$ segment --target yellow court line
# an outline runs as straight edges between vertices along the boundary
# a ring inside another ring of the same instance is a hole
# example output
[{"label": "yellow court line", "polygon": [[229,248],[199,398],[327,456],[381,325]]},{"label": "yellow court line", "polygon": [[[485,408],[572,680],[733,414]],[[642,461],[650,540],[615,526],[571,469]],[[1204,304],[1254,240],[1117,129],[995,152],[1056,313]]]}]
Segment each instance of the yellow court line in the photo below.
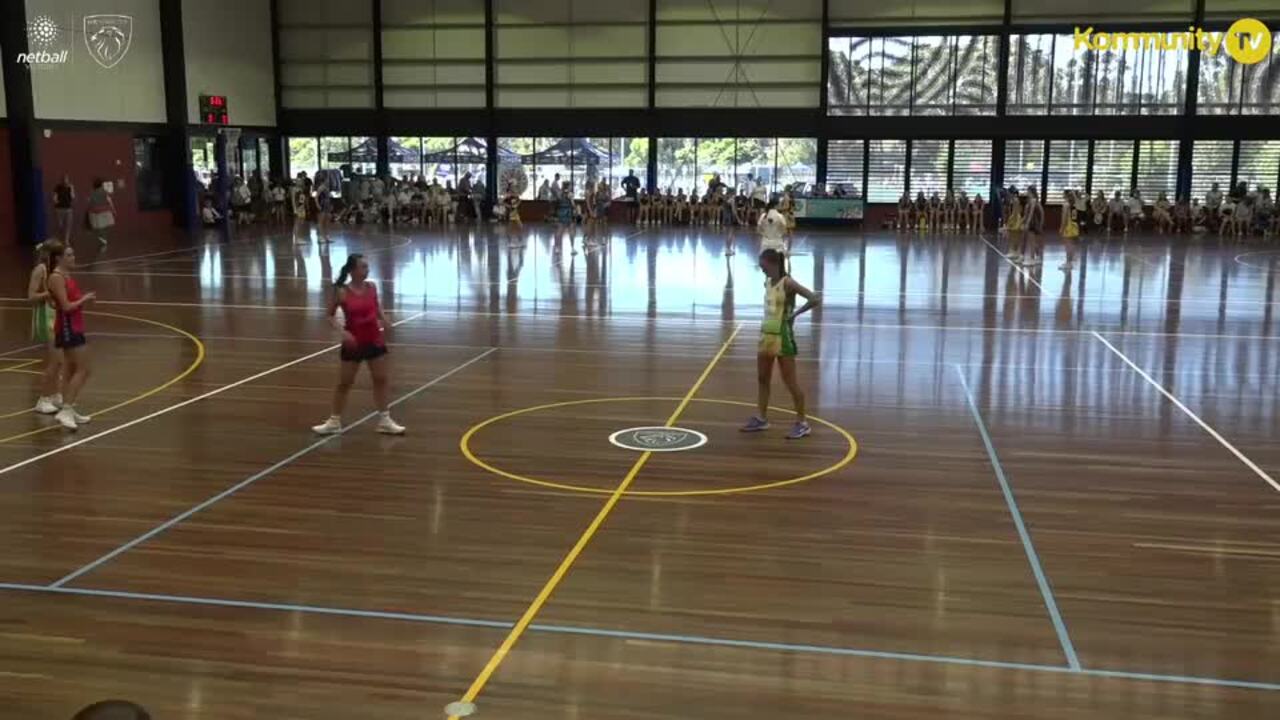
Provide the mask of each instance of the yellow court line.
[{"label": "yellow court line", "polygon": [[[18,368],[9,368],[0,370],[0,374],[7,373],[18,373],[29,374],[38,376],[42,376],[45,374],[41,371],[37,371]],[[23,414],[30,411],[24,410],[18,414]]]},{"label": "yellow court line", "polygon": [[[634,464],[529,606],[466,692],[460,702],[467,706],[472,704],[555,590],[581,553],[590,542],[653,454],[645,450]],[[728,350],[742,328],[740,323],[727,339],[665,423],[668,427],[673,426],[701,388],[712,371]],[[451,713],[448,720],[459,720],[460,715]]]},{"label": "yellow court line", "polygon": [[42,359],[37,358],[35,359],[14,359],[17,360],[21,360],[17,364],[0,369],[0,372],[14,372],[34,365],[42,361]]},{"label": "yellow court line", "polygon": [[[467,430],[460,443],[460,450],[467,460],[490,473],[515,481],[558,490],[590,494],[609,495],[612,489],[559,483],[507,471],[492,464],[475,454],[470,445],[474,436],[487,427],[514,417],[546,410],[582,405],[617,402],[639,402],[680,400],[678,398],[640,396],[594,398],[545,404],[512,411],[484,420]],[[829,466],[800,476],[753,485],[710,489],[630,491],[626,493],[626,497],[692,497],[740,494],[780,488],[805,482],[837,472],[852,462],[858,451],[857,442],[847,430],[824,418],[808,415],[809,420],[824,425],[846,440],[848,447],[843,457]],[[693,402],[729,405],[756,408],[755,403],[723,399],[697,398]],[[770,411],[796,415],[794,410],[770,406]]]},{"label": "yellow court line", "polygon": [[[91,413],[93,416],[105,414],[140,401],[165,390],[189,376],[203,363],[206,355],[206,348],[198,337],[180,328],[169,324],[140,317],[110,313],[85,311],[86,315],[115,318],[140,322],[169,330],[191,341],[196,347],[196,356],[186,369],[165,383],[119,403]],[[60,425],[54,424],[48,426],[6,437],[0,438],[0,444],[6,443],[58,429]],[[28,412],[23,410],[20,414]]]}]

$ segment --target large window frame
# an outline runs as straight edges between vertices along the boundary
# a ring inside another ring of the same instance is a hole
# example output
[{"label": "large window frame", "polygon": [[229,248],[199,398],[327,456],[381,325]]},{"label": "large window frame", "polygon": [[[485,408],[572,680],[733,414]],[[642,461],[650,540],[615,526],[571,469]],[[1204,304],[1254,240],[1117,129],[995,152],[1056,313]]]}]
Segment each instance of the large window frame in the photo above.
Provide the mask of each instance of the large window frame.
[{"label": "large window frame", "polygon": [[827,113],[834,116],[929,116],[996,115],[999,36],[993,33],[977,31],[949,34],[923,32],[916,34],[878,34],[865,32],[832,34],[828,39],[826,51],[827,77]]}]

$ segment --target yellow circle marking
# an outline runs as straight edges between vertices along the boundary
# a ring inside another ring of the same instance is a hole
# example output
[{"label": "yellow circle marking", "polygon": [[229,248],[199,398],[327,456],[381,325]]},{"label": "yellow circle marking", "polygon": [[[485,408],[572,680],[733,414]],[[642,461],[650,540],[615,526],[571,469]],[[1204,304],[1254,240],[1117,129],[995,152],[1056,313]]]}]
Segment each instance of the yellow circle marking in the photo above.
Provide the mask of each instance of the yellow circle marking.
[{"label": "yellow circle marking", "polygon": [[[473,426],[465,432],[460,441],[460,451],[470,462],[496,475],[520,482],[572,492],[609,495],[615,491],[605,488],[593,488],[554,482],[526,476],[501,469],[476,456],[470,447],[471,439],[484,428],[516,416],[557,408],[600,403],[654,401],[680,401],[684,398],[664,397],[617,397],[613,398],[599,398],[551,403],[516,410],[492,417]],[[748,486],[717,489],[673,491],[626,491],[625,496],[678,497],[724,495],[763,491],[803,483],[836,472],[851,463],[857,454],[857,442],[850,433],[836,424],[816,416],[808,416],[811,420],[826,426],[842,436],[848,442],[848,450],[842,458],[830,466],[802,476],[778,481]],[[693,402],[755,407],[753,403],[729,400],[711,399],[694,399]],[[794,411],[778,408],[770,409],[795,415]]]},{"label": "yellow circle marking", "polygon": [[1271,33],[1265,23],[1253,18],[1243,18],[1234,22],[1227,31],[1222,41],[1229,56],[1241,64],[1250,65],[1258,63],[1267,57],[1271,50],[1273,42]]},{"label": "yellow circle marking", "polygon": [[[196,357],[181,373],[164,383],[124,401],[91,413],[92,416],[102,415],[135,403],[161,392],[186,378],[202,364],[206,355],[206,348],[198,337],[178,327],[162,322],[134,316],[103,312],[85,311],[86,315],[115,318],[139,322],[169,330],[192,342],[196,348]],[[0,444],[6,443],[61,428],[58,424],[45,427],[1,438]],[[8,418],[32,412],[30,409],[4,415],[0,415],[0,419]],[[10,307],[1,309],[23,309]]]}]

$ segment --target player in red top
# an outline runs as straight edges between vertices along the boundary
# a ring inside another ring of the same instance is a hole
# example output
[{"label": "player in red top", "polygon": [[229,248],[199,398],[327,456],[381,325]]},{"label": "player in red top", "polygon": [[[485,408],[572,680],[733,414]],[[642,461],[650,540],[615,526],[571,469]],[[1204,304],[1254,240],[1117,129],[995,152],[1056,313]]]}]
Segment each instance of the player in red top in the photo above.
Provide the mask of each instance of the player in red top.
[{"label": "player in red top", "polygon": [[83,293],[70,274],[75,265],[75,254],[70,246],[51,248],[49,259],[48,287],[55,307],[54,336],[55,348],[63,352],[66,378],[62,406],[55,416],[57,421],[66,429],[75,431],[80,425],[90,422],[90,418],[77,412],[75,406],[79,394],[89,375],[89,364],[84,331],[83,306],[94,301],[95,293]]},{"label": "player in red top", "polygon": [[[367,361],[373,382],[375,402],[379,410],[378,433],[401,435],[406,431],[391,418],[387,394],[388,374],[384,330],[389,324],[379,302],[376,286],[367,280],[369,268],[362,254],[352,254],[343,267],[335,284],[335,293],[328,310],[331,321],[342,334],[341,364],[339,381],[334,393],[332,414],[326,422],[312,428],[317,434],[330,435],[343,432],[341,418],[349,392],[361,363]],[[336,313],[338,308],[342,309],[345,321],[339,324]]]}]

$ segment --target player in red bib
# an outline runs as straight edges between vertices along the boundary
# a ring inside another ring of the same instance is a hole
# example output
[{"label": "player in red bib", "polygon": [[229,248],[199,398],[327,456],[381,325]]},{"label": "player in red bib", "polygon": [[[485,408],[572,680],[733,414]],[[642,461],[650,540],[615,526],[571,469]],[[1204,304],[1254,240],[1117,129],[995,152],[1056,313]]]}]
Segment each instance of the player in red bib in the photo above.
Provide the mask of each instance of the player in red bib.
[{"label": "player in red bib", "polygon": [[[369,268],[362,254],[352,254],[343,267],[335,284],[334,298],[329,307],[328,314],[335,327],[342,333],[341,364],[339,381],[334,393],[332,414],[326,422],[312,428],[317,434],[330,435],[342,432],[341,418],[351,386],[362,362],[367,362],[373,382],[374,398],[379,411],[378,433],[401,435],[406,431],[391,418],[388,399],[388,368],[384,329],[389,324],[379,303],[376,286],[367,280]],[[339,324],[336,313],[341,307],[345,320]]]},{"label": "player in red bib", "polygon": [[77,412],[75,406],[77,399],[89,375],[89,362],[84,331],[83,306],[94,301],[95,293],[83,293],[70,274],[75,265],[75,254],[70,246],[51,248],[49,256],[48,288],[55,308],[54,329],[54,346],[63,353],[66,376],[62,405],[55,418],[64,428],[75,431],[79,425],[87,424],[91,418]]}]

